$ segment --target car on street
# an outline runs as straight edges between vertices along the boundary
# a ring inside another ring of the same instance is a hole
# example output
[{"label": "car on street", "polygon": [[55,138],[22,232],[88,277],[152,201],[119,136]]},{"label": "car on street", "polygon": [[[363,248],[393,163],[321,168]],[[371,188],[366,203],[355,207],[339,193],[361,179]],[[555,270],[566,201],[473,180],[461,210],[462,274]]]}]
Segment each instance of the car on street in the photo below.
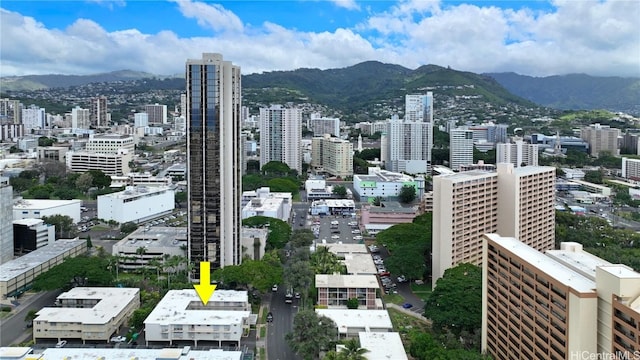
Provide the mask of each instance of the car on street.
[{"label": "car on street", "polygon": [[356,229],[355,229],[350,232],[353,234],[360,234],[360,230]]},{"label": "car on street", "polygon": [[294,296],[296,299],[300,299],[301,297],[300,293],[298,292],[296,292]]},{"label": "car on street", "polygon": [[397,277],[397,281],[401,283],[403,283],[407,281],[406,277],[403,275],[401,275]]},{"label": "car on street", "polygon": [[408,309],[412,308],[414,306],[410,303],[404,303],[402,306],[403,308]]},{"label": "car on street", "polygon": [[370,252],[373,253],[377,253],[379,252],[379,248],[375,245],[370,245],[369,248]]},{"label": "car on street", "polygon": [[279,291],[278,290],[278,285],[276,284],[275,283],[272,287],[272,291],[275,292]]},{"label": "car on street", "polygon": [[110,339],[110,342],[115,343],[122,343],[126,342],[126,337],[124,336],[115,336]]},{"label": "car on street", "polygon": [[357,241],[362,240],[363,240],[363,237],[359,235],[357,235],[352,238],[355,240],[359,240]]},{"label": "car on street", "polygon": [[386,270],[379,270],[378,273],[378,275],[383,276],[387,276],[391,274]]},{"label": "car on street", "polygon": [[55,348],[60,348],[64,347],[67,343],[67,341],[66,340],[62,340],[58,342],[57,342],[55,346]]},{"label": "car on street", "polygon": [[267,322],[273,322],[273,316],[272,312],[270,312],[268,313],[266,318]]}]

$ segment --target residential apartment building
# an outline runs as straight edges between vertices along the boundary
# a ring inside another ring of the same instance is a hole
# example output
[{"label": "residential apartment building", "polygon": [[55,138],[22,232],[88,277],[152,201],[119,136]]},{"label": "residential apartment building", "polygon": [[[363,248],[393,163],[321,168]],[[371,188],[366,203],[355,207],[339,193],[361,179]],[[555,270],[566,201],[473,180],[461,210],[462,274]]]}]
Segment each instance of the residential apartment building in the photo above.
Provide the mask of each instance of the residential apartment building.
[{"label": "residential apartment building", "polygon": [[72,129],[89,129],[91,125],[91,114],[90,109],[84,109],[77,106],[72,109],[71,115],[72,121],[71,125]]},{"label": "residential apartment building", "polygon": [[191,277],[199,280],[199,262],[210,261],[212,270],[229,265],[241,264],[240,248],[241,210],[240,202],[242,185],[241,120],[241,78],[240,67],[228,61],[224,61],[221,54],[204,53],[201,59],[189,59],[186,63],[187,99],[187,170],[189,206],[188,211],[188,227],[189,261],[195,266]]},{"label": "residential apartment building", "polygon": [[302,172],[302,153],[301,149],[302,125],[302,110],[298,108],[285,108],[280,105],[272,105],[270,108],[260,108],[260,165],[261,167],[271,161],[276,161],[285,163],[292,169]]},{"label": "residential apartment building", "polygon": [[7,177],[0,177],[0,265],[13,259],[13,210],[13,189]]},{"label": "residential apartment building", "polygon": [[102,153],[82,152],[70,151],[66,153],[66,165],[68,170],[72,172],[85,172],[91,170],[99,170],[107,175],[112,176],[112,175],[119,176],[126,174],[130,172],[129,164],[133,158],[133,152],[129,152],[124,150],[118,153]]},{"label": "residential apartment building", "polygon": [[108,100],[106,96],[99,96],[91,99],[91,125],[95,127],[105,127],[109,125],[110,119],[110,115],[108,112]]},{"label": "residential apartment building", "polygon": [[597,123],[583,128],[580,131],[580,137],[588,143],[589,147],[589,154],[593,157],[598,157],[603,151],[615,156],[619,155],[619,145],[620,129],[612,128],[607,125],[602,125]]},{"label": "residential apartment building", "polygon": [[95,153],[116,154],[122,149],[127,151],[133,153],[135,149],[135,144],[134,139],[131,135],[108,134],[97,134],[95,135],[91,134],[86,144],[85,151]]},{"label": "residential apartment building", "polygon": [[490,122],[478,125],[470,126],[469,128],[473,133],[473,137],[474,143],[486,142],[494,144],[501,143],[508,143],[509,141],[507,134],[508,124],[495,124]]},{"label": "residential apartment building", "polygon": [[360,130],[362,134],[366,136],[375,135],[373,134],[386,132],[387,126],[387,121],[377,121],[372,123],[370,122],[362,122],[355,124],[355,128]]},{"label": "residential apartment building", "polygon": [[538,166],[538,145],[525,143],[522,139],[514,139],[513,143],[500,143],[496,144],[496,163],[512,163],[515,167],[528,166]]},{"label": "residential apartment building", "polygon": [[15,142],[20,138],[25,136],[24,127],[21,123],[19,124],[0,124],[0,141],[4,142],[8,141]]},{"label": "residential apartment building", "polygon": [[421,174],[430,173],[431,169],[431,154],[433,143],[433,123],[424,121],[415,121],[401,120],[397,118],[393,118],[387,121],[387,127],[381,138],[381,154],[382,160],[386,169],[395,172],[404,172],[412,174]]},{"label": "residential apartment building", "polygon": [[344,177],[353,175],[353,144],[349,141],[333,137],[328,134],[318,137],[312,138],[312,153],[311,166],[315,173],[327,174],[331,176]]},{"label": "residential apartment building", "polygon": [[31,133],[32,130],[45,129],[46,125],[46,114],[44,108],[40,108],[35,105],[31,105],[27,108],[23,108],[21,117],[24,128],[26,133]]},{"label": "residential apartment building", "polygon": [[445,270],[461,263],[469,263],[480,265],[482,257],[482,235],[488,233],[496,233],[506,236],[512,236],[540,251],[553,249],[555,240],[555,167],[526,167],[514,168],[513,164],[499,163],[496,172],[471,171],[448,175],[434,176],[433,181],[434,190],[433,211],[433,257],[432,278],[434,286]]},{"label": "residential apartment building", "polygon": [[502,237],[497,234],[486,234],[484,238],[483,258],[482,351],[496,359],[511,358],[516,354],[520,358],[535,359],[575,359],[587,356],[605,356],[612,359],[632,359],[640,355],[640,274],[623,265],[612,264],[582,250],[582,245],[575,243],[561,243],[561,250],[550,250],[543,253],[512,237]]},{"label": "residential apartment building", "polygon": [[317,303],[328,308],[338,308],[347,309],[347,301],[352,298],[357,298],[361,309],[377,309],[376,293],[380,288],[376,275],[337,275],[315,274],[315,286],[318,294]]},{"label": "residential apartment building", "polygon": [[319,114],[311,114],[309,121],[309,130],[313,132],[313,137],[322,137],[326,134],[336,137],[340,137],[340,119],[338,118],[321,117]]},{"label": "residential apartment building", "polygon": [[168,343],[172,345],[174,341],[182,342],[186,341],[193,342],[196,347],[199,342],[213,342],[219,346],[226,345],[240,346],[241,339],[252,323],[250,318],[251,310],[247,291],[216,290],[204,306],[194,288],[184,290],[170,290],[166,294],[145,320],[145,339],[147,346],[151,343]]},{"label": "residential apartment building", "polygon": [[433,123],[433,92],[428,92],[425,94],[410,94],[405,96],[405,109],[404,120],[412,122],[426,122]]},{"label": "residential apartment building", "polygon": [[457,128],[459,129],[452,129],[449,134],[450,136],[450,146],[449,167],[454,170],[458,171],[461,165],[466,165],[473,164],[473,132],[470,130]]},{"label": "residential apartment building", "polygon": [[142,112],[140,113],[135,113],[134,116],[134,127],[137,128],[145,128],[149,126],[149,116],[146,112]]},{"label": "residential apartment building", "polygon": [[635,159],[624,157],[622,158],[621,176],[626,179],[636,181],[640,181],[640,159]]},{"label": "residential apartment building", "polygon": [[384,332],[393,332],[393,325],[387,310],[370,310],[348,309],[315,309],[317,315],[329,318],[337,325],[338,335],[340,339],[358,338],[360,332],[373,332],[377,333]]},{"label": "residential apartment building", "polygon": [[19,100],[14,100],[7,98],[0,98],[0,125],[9,124],[21,124],[22,105]]},{"label": "residential apartment building", "polygon": [[56,307],[45,307],[38,311],[36,317],[33,321],[33,338],[34,342],[51,339],[58,341],[62,339],[78,339],[84,341],[101,341],[108,342],[110,338],[126,326],[134,311],[140,307],[140,288],[123,288],[115,287],[111,288],[97,287],[76,287],[56,297]]},{"label": "residential apartment building", "polygon": [[150,126],[160,126],[167,123],[167,105],[162,105],[157,103],[155,104],[145,105],[145,112],[148,116],[148,122]]}]

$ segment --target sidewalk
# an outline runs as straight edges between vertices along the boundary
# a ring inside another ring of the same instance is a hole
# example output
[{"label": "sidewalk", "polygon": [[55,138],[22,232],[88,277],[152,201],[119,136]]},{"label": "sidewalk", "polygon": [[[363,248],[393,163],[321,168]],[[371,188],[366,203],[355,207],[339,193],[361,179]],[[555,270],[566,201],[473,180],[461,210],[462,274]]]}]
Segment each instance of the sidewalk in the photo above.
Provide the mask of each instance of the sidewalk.
[{"label": "sidewalk", "polygon": [[0,323],[12,318],[17,314],[29,307],[32,303],[38,299],[37,294],[39,293],[32,292],[30,291],[23,294],[17,301],[19,305],[15,305],[15,303],[11,303],[11,305],[7,304],[7,306],[11,306],[12,310],[10,315],[0,320]]},{"label": "sidewalk", "polygon": [[[261,305],[258,315],[258,322],[256,328],[256,358],[260,360],[264,360],[268,358],[267,351],[267,344],[268,328],[267,324],[261,323],[263,311],[268,311],[267,305]],[[260,329],[264,326],[266,330],[264,338],[260,336]],[[261,347],[265,349],[264,353],[264,357],[260,357],[260,351]]]}]

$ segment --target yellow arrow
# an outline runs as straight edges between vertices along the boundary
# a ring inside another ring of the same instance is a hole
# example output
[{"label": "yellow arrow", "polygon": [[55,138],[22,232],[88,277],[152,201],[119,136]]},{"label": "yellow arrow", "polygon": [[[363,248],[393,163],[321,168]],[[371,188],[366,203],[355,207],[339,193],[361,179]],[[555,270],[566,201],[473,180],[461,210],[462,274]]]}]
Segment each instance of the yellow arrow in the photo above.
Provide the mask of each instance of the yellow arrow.
[{"label": "yellow arrow", "polygon": [[200,262],[200,284],[194,286],[195,289],[201,300],[205,306],[214,292],[217,286],[210,283],[210,262]]}]

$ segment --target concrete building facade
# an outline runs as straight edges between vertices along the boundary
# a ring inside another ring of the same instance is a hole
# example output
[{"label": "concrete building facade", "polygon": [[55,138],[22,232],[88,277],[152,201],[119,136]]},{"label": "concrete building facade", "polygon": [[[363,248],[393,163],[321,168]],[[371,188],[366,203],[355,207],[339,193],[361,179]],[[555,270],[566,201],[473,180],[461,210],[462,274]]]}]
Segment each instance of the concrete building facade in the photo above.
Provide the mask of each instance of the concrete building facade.
[{"label": "concrete building facade", "polygon": [[167,105],[162,105],[157,103],[155,104],[151,104],[145,105],[145,112],[148,116],[148,123],[150,126],[167,124]]},{"label": "concrete building facade", "polygon": [[9,182],[9,178],[5,177],[0,177],[0,265],[13,259],[13,222],[14,218],[13,211],[13,189]]},{"label": "concrete building facade", "polygon": [[[162,265],[166,259],[176,256],[186,256],[187,252],[187,229],[184,227],[153,227],[151,228],[139,228],[112,246],[112,255],[118,256],[118,265],[119,269],[127,271],[136,270],[145,267],[152,267],[155,259]],[[139,250],[144,247],[144,252]]]},{"label": "concrete building facade", "polygon": [[128,152],[127,150],[123,150],[117,153],[99,153],[70,151],[66,153],[66,165],[70,172],[85,172],[91,170],[100,170],[107,175],[121,176],[130,172],[129,164],[133,158],[133,152]]},{"label": "concrete building facade", "polygon": [[301,149],[302,127],[302,109],[296,108],[286,108],[279,105],[272,105],[270,108],[260,108],[260,165],[261,167],[271,161],[278,161],[286,164],[292,169],[302,172],[302,153]]},{"label": "concrete building facade", "polygon": [[13,241],[14,239],[13,246],[14,254],[19,256],[30,252],[47,245],[52,244],[55,240],[55,225],[45,224],[42,219],[26,218],[28,219],[14,220],[13,222],[14,234]]},{"label": "concrete building facade", "polygon": [[119,223],[144,221],[172,211],[175,207],[174,190],[168,187],[159,186],[155,187],[135,186],[129,186],[124,191],[97,196],[97,214],[98,218],[106,220],[112,220]]},{"label": "concrete building facade", "polygon": [[241,74],[240,67],[228,61],[224,61],[221,54],[204,53],[201,59],[188,59],[186,65],[187,97],[186,101],[187,139],[188,223],[189,261],[195,265],[192,278],[199,279],[199,262],[210,261],[212,270],[226,266],[240,264],[241,258],[240,247],[242,170],[241,135]]},{"label": "concrete building facade", "polygon": [[318,294],[317,303],[328,308],[334,308],[347,309],[347,301],[352,298],[358,299],[360,309],[377,309],[376,293],[380,288],[376,275],[337,275],[315,274],[315,286]]},{"label": "concrete building facade", "polygon": [[589,154],[593,157],[598,157],[603,152],[607,152],[611,155],[618,156],[620,151],[619,146],[620,129],[612,128],[607,125],[602,125],[598,123],[582,128],[580,131],[580,137],[588,143],[589,147]]},{"label": "concrete building facade", "polygon": [[397,200],[403,186],[407,185],[415,187],[416,198],[420,198],[424,192],[424,179],[420,177],[414,177],[404,174],[385,170],[375,167],[369,167],[367,175],[356,174],[353,178],[354,195],[362,202],[372,202],[375,198],[379,197],[385,200]]},{"label": "concrete building facade", "polygon": [[353,144],[349,141],[333,137],[326,133],[324,136],[312,138],[312,143],[311,168],[317,173],[326,174],[331,176],[344,177],[353,176]]},{"label": "concrete building facade", "polygon": [[317,114],[311,114],[309,121],[309,128],[313,133],[313,137],[322,137],[326,134],[336,137],[340,136],[340,118],[334,118],[322,117]]},{"label": "concrete building facade", "polygon": [[395,172],[404,172],[412,174],[423,174],[431,172],[431,154],[433,143],[433,122],[401,120],[394,118],[387,121],[387,128],[381,139],[381,154],[382,160],[386,169]]},{"label": "concrete building facade", "polygon": [[621,176],[626,179],[636,181],[640,181],[640,159],[635,159],[624,157],[622,158]]},{"label": "concrete building facade", "polygon": [[81,221],[81,208],[82,200],[75,199],[71,200],[28,199],[22,199],[17,201],[13,205],[13,220],[34,218],[39,219],[45,216],[62,215],[71,217],[74,223]]},{"label": "concrete building facade", "polygon": [[450,136],[450,146],[449,167],[454,170],[459,170],[461,165],[473,164],[473,131],[466,129],[452,129],[449,134]]},{"label": "concrete building facade", "polygon": [[512,163],[515,167],[528,166],[538,166],[538,144],[529,144],[520,139],[516,139],[513,143],[500,143],[496,144],[496,163]]}]

